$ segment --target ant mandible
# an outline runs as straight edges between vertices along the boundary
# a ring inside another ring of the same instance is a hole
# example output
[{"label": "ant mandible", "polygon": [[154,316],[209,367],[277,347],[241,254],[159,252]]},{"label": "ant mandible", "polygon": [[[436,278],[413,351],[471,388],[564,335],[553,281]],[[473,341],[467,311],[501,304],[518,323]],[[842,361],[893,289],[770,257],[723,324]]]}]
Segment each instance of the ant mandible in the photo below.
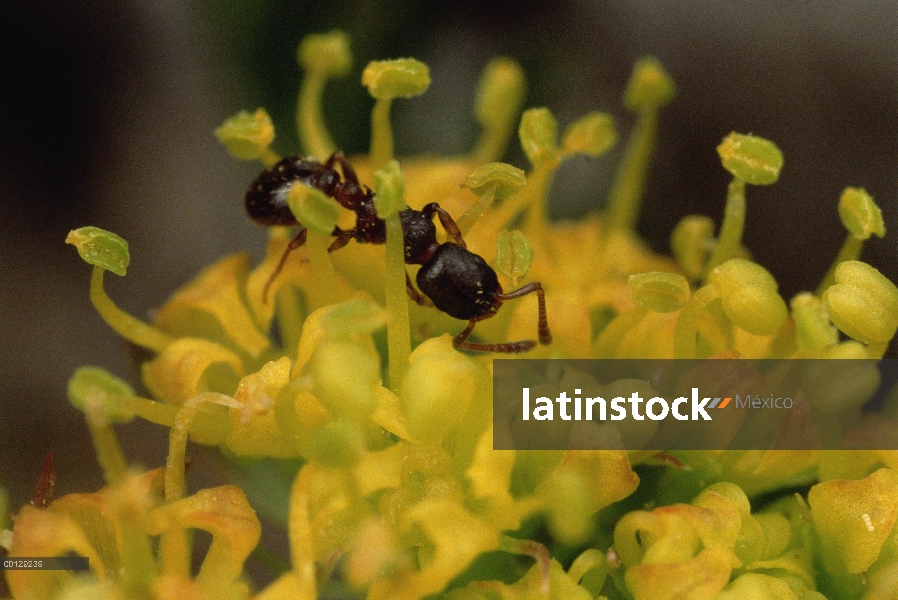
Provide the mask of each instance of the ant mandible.
[{"label": "ant mandible", "polygon": [[[436,203],[429,203],[420,210],[406,208],[399,213],[403,233],[406,264],[422,265],[416,276],[419,293],[406,273],[407,294],[420,305],[433,306],[455,318],[469,321],[468,326],[454,338],[453,344],[456,349],[487,352],[516,353],[527,351],[537,344],[532,339],[495,344],[467,342],[476,322],[493,317],[505,301],[536,292],[539,306],[538,337],[540,344],[549,344],[552,338],[548,327],[544,293],[541,283],[534,282],[508,293],[504,292],[494,271],[483,258],[469,251],[455,222],[449,214]],[[335,239],[328,248],[329,252],[342,248],[353,239],[360,243],[384,244],[386,240],[386,223],[376,215],[373,191],[359,183],[355,170],[341,152],[336,152],[324,164],[299,157],[285,158],[258,176],[246,194],[246,209],[251,218],[266,226],[301,227],[289,244],[265,286],[262,298],[267,300],[269,287],[283,267],[289,254],[306,242],[307,230],[298,222],[288,206],[287,197],[292,185],[303,184],[316,188],[356,214],[355,228],[347,230],[335,227],[332,233]],[[433,217],[437,216],[452,242],[439,244]],[[343,176],[334,169],[337,164]]]}]

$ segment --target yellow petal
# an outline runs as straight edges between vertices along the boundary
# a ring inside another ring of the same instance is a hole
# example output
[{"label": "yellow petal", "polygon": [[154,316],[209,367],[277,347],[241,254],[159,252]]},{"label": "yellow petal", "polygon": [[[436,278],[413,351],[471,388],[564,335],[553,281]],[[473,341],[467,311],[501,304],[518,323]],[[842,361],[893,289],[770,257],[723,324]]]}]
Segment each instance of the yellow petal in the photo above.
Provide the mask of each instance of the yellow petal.
[{"label": "yellow petal", "polygon": [[203,338],[240,351],[254,358],[270,347],[270,342],[254,319],[244,299],[250,260],[248,254],[236,254],[224,258],[203,270],[197,277],[175,293],[157,313],[154,324],[167,333]]},{"label": "yellow petal", "polygon": [[[237,378],[243,374],[243,365],[241,360],[229,350],[209,340],[184,337],[176,340],[154,359],[144,364],[142,368],[143,381],[153,396],[167,403],[179,406],[189,399],[207,391],[231,394],[236,386]],[[207,371],[214,365],[229,368],[231,372],[230,376],[216,372],[221,381],[233,379],[234,387],[225,390],[211,384],[217,383],[214,378],[207,377]]]}]

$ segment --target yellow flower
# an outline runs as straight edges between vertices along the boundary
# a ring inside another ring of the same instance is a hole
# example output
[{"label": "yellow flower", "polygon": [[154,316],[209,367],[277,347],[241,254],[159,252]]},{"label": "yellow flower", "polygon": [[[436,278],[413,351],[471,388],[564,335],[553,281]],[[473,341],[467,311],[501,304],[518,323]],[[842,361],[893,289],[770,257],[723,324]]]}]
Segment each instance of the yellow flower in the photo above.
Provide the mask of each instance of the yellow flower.
[{"label": "yellow flower", "polygon": [[[494,60],[484,72],[475,111],[484,133],[468,157],[394,159],[389,114],[392,101],[421,94],[431,82],[426,65],[412,59],[371,62],[360,78],[373,97],[371,155],[350,159],[362,185],[371,186],[386,236],[329,254],[333,233],[352,229],[359,214],[337,214],[331,197],[298,184],[283,193],[291,211],[282,224],[303,223],[306,238],[272,226],[265,258],[255,268],[247,255],[224,256],[175,293],[147,324],[119,310],[102,288],[105,270],[123,276],[129,260],[125,240],[92,227],[73,231],[67,239],[94,268],[90,296],[101,315],[120,335],[155,354],[140,370],[151,400],[97,370],[79,371],[71,386],[73,402],[85,413],[110,487],[86,499],[114,507],[82,524],[79,500],[62,498],[45,511],[25,509],[16,520],[13,547],[51,554],[72,550],[91,556],[96,579],[86,583],[8,574],[17,599],[110,582],[126,597],[246,597],[251,593],[240,577],[243,562],[259,538],[259,525],[241,490],[229,485],[183,497],[186,440],[221,446],[237,456],[301,460],[289,499],[290,568],[255,597],[268,600],[318,597],[328,567],[339,563],[344,581],[370,598],[419,598],[445,591],[449,598],[587,597],[678,598],[819,598],[818,585],[853,592],[864,570],[884,590],[898,565],[889,503],[875,510],[871,503],[893,492],[894,452],[869,453],[853,464],[848,455],[782,451],[639,453],[620,451],[496,451],[492,446],[491,357],[457,350],[464,324],[433,308],[408,301],[400,209],[437,203],[453,218],[469,250],[497,267],[501,289],[545,292],[548,327],[541,327],[536,296],[508,299],[494,317],[478,321],[471,338],[496,350],[534,346],[529,358],[881,357],[898,324],[898,288],[857,258],[855,241],[837,259],[831,282],[786,304],[771,273],[748,259],[741,241],[748,185],[773,184],[784,159],[772,141],[733,133],[717,148],[732,176],[718,240],[708,219],[687,217],[673,234],[674,259],[653,254],[633,232],[663,105],[674,98],[674,84],[656,58],[638,61],[623,100],[638,115],[604,215],[596,212],[573,224],[548,221],[548,190],[558,166],[574,155],[600,156],[618,140],[611,116],[591,111],[562,132],[547,107],[524,110],[517,133],[532,168],[527,172],[498,162],[518,120],[525,85],[522,70],[510,59]],[[347,36],[335,32],[306,38],[297,55],[306,72],[297,112],[302,143],[309,160],[326,161],[336,150],[320,112],[326,80],[351,70]],[[111,426],[136,415],[172,429],[165,473],[131,474]],[[274,128],[262,109],[228,119],[215,133],[234,155],[273,167],[282,159],[272,148]],[[885,233],[872,199],[854,191],[839,210],[854,238]],[[187,571],[190,527],[212,531],[212,547],[195,579]],[[752,514],[749,498],[813,484],[807,503],[788,496]],[[872,435],[893,423],[861,422],[857,435]],[[831,549],[842,527],[854,528],[836,552]],[[828,572],[818,580],[812,565],[822,560]],[[832,410],[858,410],[830,397]],[[306,248],[286,256],[291,240]],[[840,343],[836,328],[854,339]],[[586,549],[564,568],[577,547]]]}]

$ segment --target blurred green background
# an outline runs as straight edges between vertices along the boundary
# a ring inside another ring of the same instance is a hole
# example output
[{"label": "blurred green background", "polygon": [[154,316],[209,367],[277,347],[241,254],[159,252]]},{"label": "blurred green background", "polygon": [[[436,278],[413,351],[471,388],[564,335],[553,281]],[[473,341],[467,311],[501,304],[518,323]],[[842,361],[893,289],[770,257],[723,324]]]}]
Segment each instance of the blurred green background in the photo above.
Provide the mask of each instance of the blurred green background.
[{"label": "blurred green background", "polygon": [[[336,2],[50,1],[6,4],[0,24],[0,246],[0,486],[8,487],[13,511],[29,499],[46,452],[56,450],[59,493],[95,490],[102,482],[81,417],[65,401],[65,383],[76,366],[95,363],[134,383],[138,382],[127,346],[97,317],[88,300],[89,269],[63,241],[68,230],[90,224],[117,232],[130,242],[132,261],[126,279],[107,277],[108,293],[126,310],[145,318],[178,286],[221,255],[249,248],[259,256],[267,234],[243,215],[243,194],[260,167],[231,159],[210,134],[223,119],[241,109],[268,108],[278,128],[277,150],[285,155],[297,152],[292,115],[301,74],[295,62],[296,45],[305,34],[340,28],[351,34],[355,61],[351,75],[327,88],[325,114],[335,140],[349,155],[367,150],[371,101],[358,81],[368,60],[412,56],[429,64],[434,84],[424,96],[394,105],[397,154],[463,154],[477,137],[471,111],[480,68],[493,56],[511,56],[520,62],[530,78],[526,106],[549,106],[562,126],[592,109],[614,113],[623,138],[633,123],[620,101],[633,62],[646,53],[659,57],[679,85],[677,100],[663,112],[660,138],[639,229],[657,251],[667,252],[667,238],[676,221],[690,213],[707,213],[719,222],[728,180],[714,149],[731,129],[772,138],[785,154],[785,167],[777,185],[750,189],[745,243],[775,275],[786,298],[816,286],[845,237],[835,209],[844,186],[864,186],[882,206],[889,234],[866,245],[864,258],[898,282],[898,3],[886,0],[766,2],[680,1],[442,2],[368,0]],[[573,160],[558,173],[552,193],[556,218],[574,217],[601,205],[619,152],[596,160]],[[151,468],[161,464],[167,438],[161,429],[134,424],[122,429],[127,456]],[[525,168],[523,156],[515,146],[505,159]]]}]

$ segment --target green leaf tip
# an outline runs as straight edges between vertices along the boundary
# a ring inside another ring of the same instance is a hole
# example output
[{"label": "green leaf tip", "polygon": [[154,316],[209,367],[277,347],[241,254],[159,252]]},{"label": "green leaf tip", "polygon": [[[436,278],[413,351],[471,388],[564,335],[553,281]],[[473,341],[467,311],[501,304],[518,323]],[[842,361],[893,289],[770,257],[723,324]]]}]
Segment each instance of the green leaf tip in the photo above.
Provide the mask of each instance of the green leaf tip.
[{"label": "green leaf tip", "polygon": [[64,242],[74,245],[82,259],[89,264],[100,267],[120,276],[124,276],[130,260],[127,241],[115,234],[96,227],[89,226],[70,231]]},{"label": "green leaf tip", "polygon": [[567,130],[564,136],[563,147],[567,153],[581,153],[593,157],[598,157],[614,146],[617,140],[617,135],[613,117],[605,113],[599,112],[592,112],[574,122]]},{"label": "green leaf tip", "polygon": [[297,51],[297,59],[300,66],[308,72],[330,77],[342,77],[348,73],[352,64],[352,55],[349,45],[349,38],[347,34],[337,29],[325,34],[310,34],[303,39]]},{"label": "green leaf tip", "polygon": [[306,185],[293,185],[287,195],[287,200],[290,210],[302,225],[312,231],[321,235],[331,235],[339,217],[339,210],[338,205],[320,190]]},{"label": "green leaf tip", "polygon": [[624,95],[624,104],[631,110],[637,110],[645,108],[657,108],[669,103],[675,96],[675,86],[672,78],[656,57],[647,56],[638,60],[635,64]]},{"label": "green leaf tip", "polygon": [[80,367],[73,375],[69,381],[67,389],[68,398],[74,407],[83,412],[99,410],[109,422],[122,423],[130,421],[134,416],[134,391],[127,383],[99,367]]},{"label": "green leaf tip", "polygon": [[376,99],[410,98],[419,95],[428,89],[431,81],[427,65],[414,59],[406,58],[384,61],[372,61],[367,65],[362,74],[362,84],[369,89],[369,93]]},{"label": "green leaf tip", "polygon": [[215,131],[215,135],[233,157],[243,160],[252,160],[259,159],[268,148],[275,138],[275,131],[270,116],[262,107],[251,113],[243,111],[225,120]]},{"label": "green leaf tip", "polygon": [[723,167],[734,176],[752,185],[766,185],[774,183],[778,180],[783,164],[783,155],[774,143],[763,138],[749,134],[739,134],[732,131],[717,148],[718,153],[722,161]]},{"label": "green leaf tip", "polygon": [[839,200],[838,211],[841,221],[852,236],[860,240],[865,240],[874,235],[881,238],[885,236],[885,227],[881,211],[872,198],[864,189],[850,187],[845,189]]}]

